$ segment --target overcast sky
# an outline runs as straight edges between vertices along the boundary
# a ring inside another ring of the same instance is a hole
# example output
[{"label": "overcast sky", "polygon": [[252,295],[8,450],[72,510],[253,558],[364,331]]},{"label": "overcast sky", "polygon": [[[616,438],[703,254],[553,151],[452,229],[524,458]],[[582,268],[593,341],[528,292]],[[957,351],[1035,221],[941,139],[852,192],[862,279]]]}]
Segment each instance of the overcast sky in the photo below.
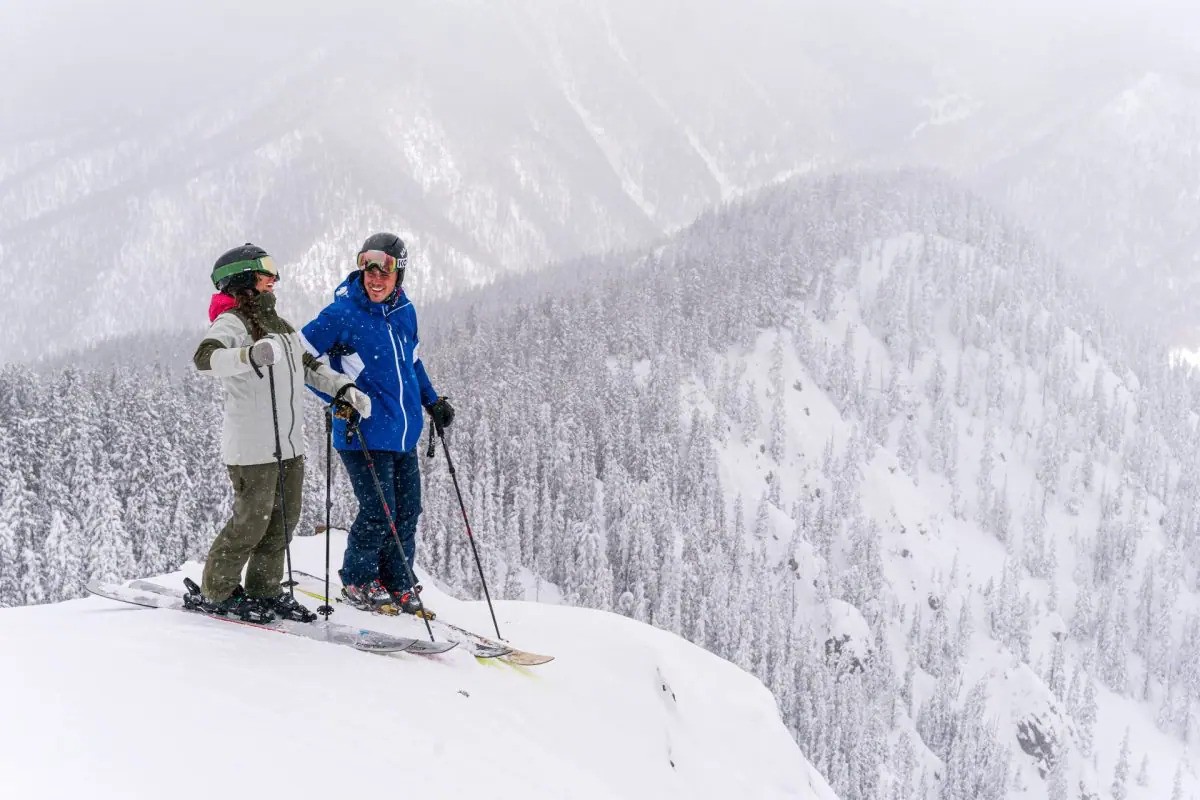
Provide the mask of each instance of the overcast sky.
[{"label": "overcast sky", "polygon": [[[406,48],[417,35],[429,38],[423,21],[431,14],[470,14],[483,0],[416,0],[412,2],[181,0],[167,3],[148,0],[8,0],[0,5],[0,97],[6,112],[0,142],[55,133],[78,123],[147,111],[169,114],[194,102],[210,101],[229,86],[270,73],[319,48],[335,48],[345,58],[371,59],[384,50]],[[998,80],[1030,80],[1053,70],[1056,57],[1085,66],[1123,58],[1129,50],[1175,52],[1181,45],[1196,54],[1200,32],[1200,3],[1177,0],[1049,0],[936,0],[845,0],[832,7],[821,0],[604,0],[626,18],[644,13],[650,20],[679,19],[681,32],[712,25],[712,36],[737,35],[731,28],[766,16],[837,48],[845,38],[867,40],[876,52],[892,47],[909,52],[950,53],[957,49],[979,69],[996,71]],[[574,6],[595,6],[598,0],[488,0],[538,10],[542,4],[561,16]],[[898,18],[912,26],[901,41],[888,41]],[[438,26],[449,59],[458,42]],[[1022,76],[1026,66],[1034,77]]]}]

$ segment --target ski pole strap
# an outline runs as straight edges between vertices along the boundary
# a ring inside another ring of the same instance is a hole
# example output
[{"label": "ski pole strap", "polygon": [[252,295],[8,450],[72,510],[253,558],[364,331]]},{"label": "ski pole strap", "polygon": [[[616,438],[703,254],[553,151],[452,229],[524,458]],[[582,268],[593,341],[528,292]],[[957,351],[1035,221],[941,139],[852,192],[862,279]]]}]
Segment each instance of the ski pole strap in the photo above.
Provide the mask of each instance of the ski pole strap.
[{"label": "ski pole strap", "polygon": [[254,357],[254,345],[262,339],[256,339],[255,342],[246,348],[246,359],[249,364],[258,378],[261,379],[263,375],[260,364],[257,363]]},{"label": "ski pole strap", "polygon": [[427,458],[434,458],[436,453],[435,446],[434,431],[434,427],[431,423],[429,430],[429,441],[426,453]]}]

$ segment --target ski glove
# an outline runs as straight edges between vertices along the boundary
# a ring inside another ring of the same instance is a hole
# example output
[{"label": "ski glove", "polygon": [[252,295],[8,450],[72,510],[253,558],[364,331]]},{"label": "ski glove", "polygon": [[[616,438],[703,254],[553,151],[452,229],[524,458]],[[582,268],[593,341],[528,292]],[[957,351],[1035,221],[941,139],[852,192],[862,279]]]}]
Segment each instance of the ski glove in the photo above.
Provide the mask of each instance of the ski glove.
[{"label": "ski glove", "polygon": [[452,424],[455,413],[453,408],[446,397],[439,397],[437,401],[424,407],[434,424],[436,430],[440,431],[448,427]]},{"label": "ski glove", "polygon": [[243,362],[248,364],[256,369],[260,367],[273,365],[283,359],[283,353],[282,348],[278,342],[272,338],[268,337],[259,340],[252,345],[241,349],[240,357]]},{"label": "ski glove", "polygon": [[371,417],[371,401],[369,397],[352,383],[348,383],[340,389],[334,399],[335,405],[349,406],[364,419]]}]

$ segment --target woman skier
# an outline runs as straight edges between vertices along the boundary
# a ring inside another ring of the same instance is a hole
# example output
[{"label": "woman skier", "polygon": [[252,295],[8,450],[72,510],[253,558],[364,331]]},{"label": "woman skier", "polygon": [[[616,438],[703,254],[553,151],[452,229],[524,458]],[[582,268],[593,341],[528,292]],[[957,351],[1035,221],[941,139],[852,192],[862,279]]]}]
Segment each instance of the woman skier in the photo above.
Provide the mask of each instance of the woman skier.
[{"label": "woman skier", "polygon": [[284,573],[285,550],[300,516],[305,442],[301,403],[305,384],[351,404],[365,419],[371,415],[370,400],[347,378],[303,351],[298,332],[277,313],[274,289],[280,277],[271,257],[261,248],[249,243],[225,252],[217,260],[210,276],[217,291],[210,302],[210,326],[192,358],[199,372],[221,378],[224,394],[222,453],[234,490],[233,514],[211,545],[200,586],[187,579],[186,606],[210,613],[227,614],[251,621],[268,621],[276,617],[310,622],[316,616],[279,587]]}]

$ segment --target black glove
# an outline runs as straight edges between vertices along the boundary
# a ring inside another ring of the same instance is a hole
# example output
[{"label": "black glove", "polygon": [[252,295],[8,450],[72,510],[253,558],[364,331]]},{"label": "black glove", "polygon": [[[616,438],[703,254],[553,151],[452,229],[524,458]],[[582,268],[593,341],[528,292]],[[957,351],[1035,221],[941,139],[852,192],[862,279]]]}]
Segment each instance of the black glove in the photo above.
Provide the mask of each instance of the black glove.
[{"label": "black glove", "polygon": [[370,398],[353,384],[349,383],[340,388],[333,398],[335,409],[334,415],[347,420],[355,413],[365,419],[370,417],[372,406]]},{"label": "black glove", "polygon": [[434,403],[424,406],[431,419],[435,428],[439,432],[452,424],[455,413],[453,408],[446,397],[442,396]]}]

